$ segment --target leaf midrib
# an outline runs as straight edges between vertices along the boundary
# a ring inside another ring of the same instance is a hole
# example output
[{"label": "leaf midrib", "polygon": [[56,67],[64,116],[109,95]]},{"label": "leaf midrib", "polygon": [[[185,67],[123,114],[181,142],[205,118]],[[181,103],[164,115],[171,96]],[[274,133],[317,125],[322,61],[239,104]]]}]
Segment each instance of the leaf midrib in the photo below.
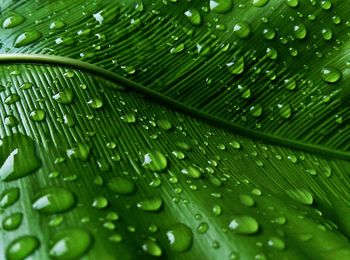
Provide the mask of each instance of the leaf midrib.
[{"label": "leaf midrib", "polygon": [[88,72],[101,77],[112,81],[123,86],[126,86],[140,94],[147,96],[154,101],[200,119],[219,127],[223,128],[234,133],[251,138],[269,142],[278,145],[307,152],[314,153],[327,157],[350,160],[350,152],[332,149],[319,145],[301,142],[271,134],[261,132],[246,128],[234,123],[226,121],[217,117],[204,112],[177,101],[151,89],[127,79],[117,74],[98,66],[89,63],[74,59],[60,56],[39,54],[0,54],[0,64],[21,63],[36,64],[57,65]]}]

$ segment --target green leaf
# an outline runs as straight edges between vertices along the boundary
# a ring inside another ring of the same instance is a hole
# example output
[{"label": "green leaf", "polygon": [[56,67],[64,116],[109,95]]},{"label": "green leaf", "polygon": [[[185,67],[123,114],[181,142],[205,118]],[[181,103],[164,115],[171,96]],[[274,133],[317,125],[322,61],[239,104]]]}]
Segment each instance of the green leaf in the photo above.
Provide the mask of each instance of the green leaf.
[{"label": "green leaf", "polygon": [[2,15],[0,70],[0,112],[2,123],[0,130],[0,174],[2,182],[0,190],[1,224],[3,235],[0,242],[0,258],[21,259],[31,255],[34,259],[144,259],[156,257],[175,259],[346,259],[350,257],[349,242],[349,176],[347,84],[347,11],[350,4],[345,1],[211,1],[106,1],[37,1],[4,1]]}]

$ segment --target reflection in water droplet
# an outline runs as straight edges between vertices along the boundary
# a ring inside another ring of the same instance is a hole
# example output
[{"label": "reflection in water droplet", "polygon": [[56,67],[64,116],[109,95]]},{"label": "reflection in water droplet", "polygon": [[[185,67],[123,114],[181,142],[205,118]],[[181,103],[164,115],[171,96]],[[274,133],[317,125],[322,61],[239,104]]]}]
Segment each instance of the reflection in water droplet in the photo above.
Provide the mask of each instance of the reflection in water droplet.
[{"label": "reflection in water droplet", "polygon": [[167,159],[161,152],[157,151],[153,151],[146,153],[144,156],[144,160],[142,166],[147,169],[151,171],[159,172],[164,171],[167,167]]}]

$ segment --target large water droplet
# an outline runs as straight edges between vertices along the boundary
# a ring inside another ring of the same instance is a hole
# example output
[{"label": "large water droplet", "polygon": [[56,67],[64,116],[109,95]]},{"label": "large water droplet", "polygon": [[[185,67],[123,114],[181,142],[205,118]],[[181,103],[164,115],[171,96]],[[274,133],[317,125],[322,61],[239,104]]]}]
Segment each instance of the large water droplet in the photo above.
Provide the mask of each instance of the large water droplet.
[{"label": "large water droplet", "polygon": [[53,99],[57,101],[58,103],[65,104],[69,104],[73,102],[73,96],[74,98],[73,91],[70,89],[65,89],[60,91],[54,95],[53,94]]},{"label": "large water droplet", "polygon": [[296,189],[294,190],[287,190],[286,193],[289,197],[298,202],[302,204],[308,205],[312,205],[313,203],[313,198],[312,194],[308,191],[304,189]]},{"label": "large water droplet", "polygon": [[41,167],[41,163],[40,159],[36,156],[34,143],[32,139],[27,136],[20,134],[16,134],[2,138],[0,145],[0,158],[4,158],[0,170],[0,177],[2,181],[11,181],[31,174],[35,171]]},{"label": "large water droplet", "polygon": [[38,192],[34,197],[33,208],[43,213],[50,214],[54,214],[64,212],[69,210],[74,207],[75,203],[75,198],[72,192],[64,188],[50,187],[51,188],[46,188]]},{"label": "large water droplet", "polygon": [[185,15],[192,25],[199,26],[202,22],[201,14],[200,13],[197,9],[193,8],[192,8],[188,10],[184,13]]},{"label": "large water droplet", "polygon": [[36,237],[28,235],[26,235],[18,238],[12,241],[8,246],[6,250],[6,258],[9,260],[21,260],[26,258],[29,256],[39,247],[40,243],[38,239]]},{"label": "large water droplet", "polygon": [[334,67],[328,66],[321,69],[321,76],[322,80],[326,82],[327,83],[334,83],[338,82],[341,78],[342,77],[342,73],[336,68]]},{"label": "large water droplet", "polygon": [[142,166],[147,169],[151,171],[159,172],[164,171],[167,167],[167,159],[161,152],[157,151],[153,151],[146,153],[144,156],[144,160]]},{"label": "large water droplet", "polygon": [[155,211],[159,211],[163,204],[163,200],[159,197],[152,197],[154,198],[149,198],[145,200],[141,201],[138,204],[137,202],[137,207],[141,209],[141,210],[155,212]]},{"label": "large water droplet", "polygon": [[87,252],[90,247],[92,243],[92,238],[90,234],[86,231],[78,228],[73,228],[75,229],[70,229],[62,230],[54,234],[54,236],[50,244],[51,244],[49,252],[50,256],[55,259],[75,259],[79,258]]},{"label": "large water droplet", "polygon": [[22,221],[23,217],[23,214],[18,212],[16,212],[4,218],[2,222],[2,226],[4,230],[9,231],[17,229],[20,225]]},{"label": "large water droplet", "polygon": [[223,14],[229,12],[233,7],[233,0],[210,0],[210,9],[215,12],[218,13]]},{"label": "large water droplet", "polygon": [[15,27],[21,24],[25,21],[25,19],[22,15],[15,13],[13,13],[4,20],[2,24],[2,28],[7,29]]},{"label": "large water droplet", "polygon": [[189,166],[181,170],[181,173],[194,179],[197,179],[202,177],[202,173],[196,168],[192,166]]},{"label": "large water droplet", "polygon": [[14,43],[14,47],[18,48],[22,47],[26,45],[28,45],[36,41],[40,38],[41,38],[42,34],[39,32],[35,30],[30,30],[32,31],[28,31],[21,33],[23,34],[18,35]]},{"label": "large water droplet", "polygon": [[238,22],[234,25],[233,29],[235,33],[239,38],[243,39],[248,38],[251,34],[251,28],[250,26],[247,22],[241,21],[239,22]]},{"label": "large water droplet", "polygon": [[0,208],[6,208],[12,205],[19,199],[20,193],[19,189],[17,188],[8,188],[10,189],[6,189],[0,196]]},{"label": "large water droplet", "polygon": [[148,240],[142,244],[142,248],[144,252],[148,253],[150,255],[158,257],[162,255],[162,250],[160,246],[155,242],[150,240]]},{"label": "large water droplet", "polygon": [[253,234],[257,232],[259,228],[259,225],[255,218],[254,218],[250,216],[246,216],[242,215],[244,216],[237,216],[233,218],[229,224],[229,228],[238,234],[242,234],[246,235]]},{"label": "large water droplet", "polygon": [[187,250],[191,247],[193,238],[193,234],[191,228],[190,228],[186,225],[182,223],[176,223],[170,227],[166,233],[166,235],[168,239],[169,245],[171,249],[172,250],[176,252],[183,252]]}]

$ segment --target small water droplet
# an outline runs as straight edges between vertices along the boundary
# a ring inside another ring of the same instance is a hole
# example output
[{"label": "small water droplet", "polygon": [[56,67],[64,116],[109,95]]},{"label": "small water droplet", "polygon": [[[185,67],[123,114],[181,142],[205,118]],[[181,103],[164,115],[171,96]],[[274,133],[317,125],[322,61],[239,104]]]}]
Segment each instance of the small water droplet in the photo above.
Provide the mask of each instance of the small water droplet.
[{"label": "small water droplet", "polygon": [[53,95],[53,99],[59,103],[62,104],[71,104],[73,102],[74,94],[73,96],[73,91],[70,89],[64,89]]},{"label": "small water droplet", "polygon": [[211,10],[217,13],[223,14],[228,12],[232,10],[233,6],[233,0],[210,0],[210,4],[209,2],[210,8]]},{"label": "small water droplet", "polygon": [[159,211],[163,204],[163,200],[159,197],[152,197],[154,198],[149,198],[145,200],[141,201],[137,203],[137,207],[142,210],[147,211],[153,212],[158,211]]},{"label": "small water droplet", "polygon": [[6,208],[13,205],[19,199],[20,193],[19,189],[17,188],[8,188],[10,189],[6,189],[0,196],[0,208]]},{"label": "small water droplet", "polygon": [[8,216],[3,219],[2,224],[3,229],[7,231],[11,231],[16,229],[21,225],[23,217],[23,214],[18,212],[15,212]]},{"label": "small water droplet", "polygon": [[202,22],[201,14],[200,13],[197,9],[193,8],[192,8],[188,10],[184,13],[187,18],[192,25],[199,26]]},{"label": "small water droplet", "polygon": [[192,166],[189,166],[181,170],[181,173],[194,179],[198,179],[202,177],[202,173],[196,168]]},{"label": "small water droplet", "polygon": [[233,30],[237,36],[241,39],[245,39],[249,37],[251,34],[251,29],[250,25],[247,22],[241,21],[239,22],[238,22],[234,25]]},{"label": "small water droplet", "polygon": [[233,218],[229,224],[229,226],[230,230],[231,230],[238,234],[248,235],[253,234],[257,232],[259,228],[259,226],[258,222],[254,218],[250,216],[246,216],[242,215],[243,216],[237,216]]}]

